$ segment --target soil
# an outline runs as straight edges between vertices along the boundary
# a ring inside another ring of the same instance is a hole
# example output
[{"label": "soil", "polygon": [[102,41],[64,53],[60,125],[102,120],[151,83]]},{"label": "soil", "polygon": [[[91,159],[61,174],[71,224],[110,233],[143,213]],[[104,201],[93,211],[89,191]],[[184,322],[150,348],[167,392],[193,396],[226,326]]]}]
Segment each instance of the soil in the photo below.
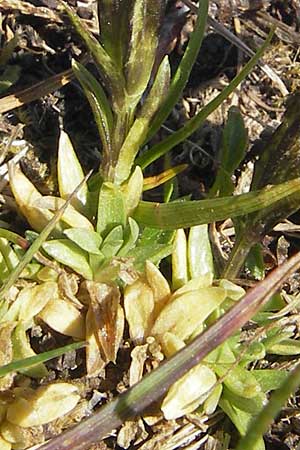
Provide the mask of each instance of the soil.
[{"label": "soil", "polygon": [[[21,162],[22,168],[44,194],[56,193],[56,181],[55,165],[59,130],[62,125],[69,135],[85,170],[96,169],[101,159],[101,147],[91,111],[78,83],[73,80],[64,87],[45,96],[8,111],[0,116],[0,158],[3,163],[13,155],[6,151],[9,138],[30,144],[30,149]],[[242,112],[249,135],[249,153],[241,167],[241,171],[256,157],[266,135],[280,124],[285,109],[286,93],[258,67],[252,73],[226,102],[210,116],[203,126],[186,141],[171,152],[173,164],[188,163],[188,169],[179,176],[179,195],[192,194],[194,199],[203,198],[214,180],[223,127],[230,107],[236,104]],[[84,47],[62,13],[57,0],[29,0],[25,2],[0,0],[0,40],[1,46],[18,33],[18,43],[8,64],[19,69],[19,80],[3,93],[0,102],[5,100],[7,95],[18,92],[52,76],[70,68],[72,58],[80,58],[85,55]],[[254,51],[263,41],[274,22],[277,26],[272,44],[266,52],[263,60],[279,78],[290,95],[300,88],[300,29],[300,0],[219,0],[210,2],[210,15],[230,30]],[[93,449],[189,449],[218,450],[230,435],[235,436],[235,431],[227,418],[220,412],[200,422],[192,415],[176,421],[167,422],[160,417],[128,423]],[[234,77],[247,58],[243,52],[209,26],[206,36],[182,98],[154,140],[154,142],[177,129],[220,92],[223,87]],[[91,411],[128,387],[129,343],[125,340],[116,364],[107,366],[105,377],[85,379],[83,366],[84,352],[78,351],[49,362],[50,375],[48,379],[72,379],[79,383]],[[295,450],[300,443],[299,396],[294,395],[274,423],[265,438],[267,450]],[[168,3],[169,15],[166,20],[175,21],[173,36],[168,43],[173,72],[180,61],[195,19],[191,14],[180,20],[174,16],[174,1]],[[285,234],[288,249],[285,254],[279,238],[284,235],[279,230],[264,240],[266,260],[270,268],[299,246],[294,234]],[[43,351],[67,344],[69,340],[38,326],[32,331],[31,342],[35,351]],[[68,0],[90,29],[97,30],[95,2],[91,0]],[[0,213],[1,222],[12,223],[14,215],[8,205],[3,204]],[[60,431],[64,424],[58,423],[44,430],[47,439]],[[158,190],[148,195],[149,199],[159,199],[162,193]],[[19,219],[14,228],[20,230],[24,225]],[[147,173],[157,173],[160,162]],[[300,280],[296,279],[291,289],[298,289]],[[299,215],[291,217],[292,223],[299,223]],[[95,70],[89,62],[88,69]]]}]

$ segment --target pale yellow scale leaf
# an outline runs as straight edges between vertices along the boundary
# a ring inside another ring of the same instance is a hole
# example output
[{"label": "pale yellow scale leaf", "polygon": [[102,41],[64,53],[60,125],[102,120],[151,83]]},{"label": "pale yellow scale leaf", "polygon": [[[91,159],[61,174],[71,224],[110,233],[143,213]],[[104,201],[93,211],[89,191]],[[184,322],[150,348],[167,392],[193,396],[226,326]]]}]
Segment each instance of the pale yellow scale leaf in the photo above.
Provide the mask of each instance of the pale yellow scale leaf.
[{"label": "pale yellow scale leaf", "polygon": [[225,289],[227,293],[227,296],[232,300],[236,301],[238,300],[245,295],[246,291],[240,286],[237,285],[230,281],[225,279],[221,279],[219,285],[221,287]]},{"label": "pale yellow scale leaf", "polygon": [[21,302],[20,306],[19,319],[26,321],[31,319],[37,315],[47,304],[50,300],[58,296],[58,287],[57,283],[53,282],[45,282],[41,284],[33,287],[24,288],[19,294],[18,298]]},{"label": "pale yellow scale leaf", "polygon": [[145,272],[148,284],[152,290],[154,297],[155,307],[154,312],[154,316],[157,316],[163,307],[167,302],[171,294],[170,288],[168,282],[157,267],[150,261],[146,261],[145,268]]},{"label": "pale yellow scale leaf", "polygon": [[217,380],[215,373],[205,365],[199,364],[192,369],[175,383],[170,389],[162,404],[161,408],[166,419],[169,420],[178,418],[193,411],[202,403],[206,400]]},{"label": "pale yellow scale leaf", "polygon": [[[61,221],[65,222],[69,227],[86,229],[92,231],[94,230],[94,228],[90,221],[82,214],[76,210],[74,206],[68,205],[65,211],[62,216]],[[36,199],[32,204],[33,206],[42,210],[50,210],[55,212],[64,206],[66,200],[58,197],[50,196],[46,196]]]},{"label": "pale yellow scale leaf", "polygon": [[173,289],[177,289],[183,286],[187,283],[188,279],[188,273],[187,250],[187,241],[184,229],[176,230],[174,242],[173,246],[172,259],[172,283]]},{"label": "pale yellow scale leaf", "polygon": [[[66,200],[84,178],[84,174],[82,168],[73,148],[72,144],[68,135],[62,130],[61,131],[59,141],[58,150],[57,173],[60,196]],[[77,209],[84,211],[87,201],[88,189],[86,183],[85,183],[75,197],[71,200],[71,204]]]},{"label": "pale yellow scale leaf", "polygon": [[203,288],[193,291],[189,291],[170,300],[170,302],[165,306],[156,320],[151,332],[154,336],[163,334],[168,331],[174,334],[179,338],[184,340],[190,337],[193,333],[206,319],[226,298],[226,292],[224,289],[217,287],[211,287],[207,288]]},{"label": "pale yellow scale leaf", "polygon": [[12,164],[9,164],[9,174],[10,186],[16,201],[16,202],[22,213],[26,218],[33,229],[38,232],[42,231],[53,217],[53,214],[47,210],[43,210],[33,206],[34,202],[43,197],[34,186],[21,171],[20,168]]},{"label": "pale yellow scale leaf", "polygon": [[1,450],[11,450],[12,446],[11,447],[11,443],[10,443],[0,436],[0,446]]},{"label": "pale yellow scale leaf", "polygon": [[11,444],[11,448],[18,450],[27,449],[37,442],[43,443],[44,439],[44,435],[42,426],[24,428],[17,425],[13,424],[6,420],[0,425],[0,431],[2,436],[5,440]]},{"label": "pale yellow scale leaf", "polygon": [[155,304],[153,292],[146,282],[139,279],[131,285],[125,287],[124,296],[124,305],[126,318],[129,324],[129,330],[131,339],[136,343],[142,343],[149,334],[149,331],[153,323],[153,313]]},{"label": "pale yellow scale leaf", "polygon": [[69,302],[58,298],[52,298],[47,304],[39,314],[39,316],[48,326],[62,334],[75,338],[80,340],[85,338],[85,318],[82,312],[78,310],[75,306]]},{"label": "pale yellow scale leaf", "polygon": [[180,288],[175,291],[172,296],[174,298],[184,293],[197,290],[202,288],[206,288],[211,286],[213,281],[213,275],[210,273],[206,273],[190,280],[184,285]]},{"label": "pale yellow scale leaf", "polygon": [[30,397],[24,398],[18,398],[8,406],[7,415],[7,420],[13,424],[18,425],[21,427],[29,427],[41,425],[48,423],[70,412],[77,404],[80,398],[77,388],[73,385],[69,383],[57,383],[46,386],[39,387]]},{"label": "pale yellow scale leaf", "polygon": [[164,354],[167,358],[171,357],[173,355],[185,346],[185,345],[184,341],[172,333],[168,332],[166,332],[162,336],[161,335],[159,340]]}]

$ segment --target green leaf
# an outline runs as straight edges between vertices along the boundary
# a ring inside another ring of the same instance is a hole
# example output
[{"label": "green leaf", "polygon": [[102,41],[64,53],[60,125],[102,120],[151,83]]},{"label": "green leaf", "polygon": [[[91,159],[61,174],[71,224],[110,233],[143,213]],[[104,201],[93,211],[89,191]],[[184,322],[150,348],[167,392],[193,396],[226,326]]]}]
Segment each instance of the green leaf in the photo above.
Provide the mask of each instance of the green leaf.
[{"label": "green leaf", "polygon": [[223,220],[245,214],[252,211],[261,210],[265,211],[268,206],[276,204],[287,203],[292,200],[295,203],[300,200],[300,180],[296,179],[273,187],[267,187],[261,190],[231,197],[226,197],[196,201],[175,202],[166,204],[155,203],[142,201],[134,212],[133,216],[137,222],[153,228],[168,229],[172,229],[185,228],[197,225]]},{"label": "green leaf", "polygon": [[208,226],[205,224],[192,227],[189,232],[188,243],[188,263],[190,278],[195,278],[201,275],[208,273],[214,274],[213,259],[208,232]]},{"label": "green leaf", "polygon": [[156,160],[167,153],[171,149],[187,138],[201,126],[209,115],[214,112],[217,107],[221,105],[223,101],[227,98],[252,70],[259,60],[273,37],[273,33],[272,31],[263,45],[238,74],[223,91],[180,129],[164,140],[150,149],[136,160],[136,164],[142,167],[143,169]]},{"label": "green leaf", "polygon": [[[37,356],[31,347],[28,338],[26,334],[26,328],[23,322],[22,322],[17,325],[12,335],[13,355],[13,361],[31,357]],[[36,378],[42,378],[48,374],[47,370],[43,363],[39,363],[33,367],[24,369],[19,368],[18,371],[31,377]]]},{"label": "green leaf", "polygon": [[158,40],[162,12],[165,2],[161,0],[134,0],[132,14],[130,19],[131,27],[128,58],[125,64],[126,88],[129,104],[135,106],[139,101],[148,84],[150,78],[155,56]]},{"label": "green leaf", "polygon": [[80,36],[91,53],[99,70],[100,70],[104,80],[110,90],[114,101],[118,104],[119,99],[123,99],[125,83],[123,75],[112,59],[101,44],[96,39],[90,32],[85,25],[65,2],[62,3],[72,24]]},{"label": "green leaf", "polygon": [[17,82],[20,76],[21,72],[21,67],[17,65],[8,65],[5,69],[3,73],[0,77],[0,95],[4,92]]},{"label": "green leaf", "polygon": [[[219,405],[228,416],[234,424],[241,435],[244,436],[246,433],[250,423],[253,417],[252,414],[247,413],[232,405],[228,400],[221,398]],[[251,450],[265,450],[264,442],[261,436],[260,436],[255,443],[251,448]],[[245,450],[245,447],[241,447],[241,449]],[[250,450],[250,447],[247,448]]]},{"label": "green leaf", "polygon": [[59,239],[45,242],[42,246],[46,253],[57,261],[69,267],[79,274],[83,276],[85,279],[90,280],[92,279],[92,271],[89,265],[88,261],[88,257],[87,253],[70,240],[66,239]]},{"label": "green leaf", "polygon": [[252,415],[257,415],[262,409],[267,400],[266,395],[262,392],[256,396],[249,399],[238,395],[234,393],[225,387],[224,387],[222,396],[223,395],[224,399],[228,400],[233,406],[239,409]]},{"label": "green leaf", "polygon": [[236,107],[231,107],[228,114],[228,118],[223,132],[223,136],[221,148],[221,154],[219,168],[216,179],[210,191],[210,196],[218,195],[221,196],[231,195],[234,189],[234,185],[231,179],[234,172],[238,167],[245,155],[248,141],[247,136],[247,131],[245,128],[242,116]]},{"label": "green leaf", "polygon": [[190,73],[195,62],[200,49],[205,32],[209,0],[202,0],[199,7],[197,19],[194,30],[189,39],[187,47],[171,83],[170,89],[169,89],[162,106],[152,121],[150,130],[148,132],[147,141],[156,133],[162,124],[167,118],[178,101],[189,78]]},{"label": "green leaf", "polygon": [[105,235],[115,227],[119,225],[125,227],[126,221],[126,210],[123,196],[119,188],[112,183],[108,182],[102,184],[100,191],[99,198],[98,210],[97,219],[97,232],[102,235]]},{"label": "green leaf", "polygon": [[[136,156],[146,137],[152,119],[163,100],[169,86],[170,72],[170,67],[168,57],[165,57],[160,66],[152,87],[149,92],[143,105],[127,135],[125,141],[122,146],[120,151],[116,168],[115,179],[116,183],[120,184],[127,179],[130,173]],[[143,67],[143,64],[138,64]],[[144,46],[140,46],[142,49]]]},{"label": "green leaf", "polygon": [[175,233],[168,231],[163,231],[149,228],[145,228],[142,232],[140,237],[135,247],[127,253],[127,257],[132,257],[134,260],[134,265],[136,269],[143,271],[146,260],[149,260],[156,264],[160,262],[160,260],[168,256],[172,253],[173,246],[172,241]]},{"label": "green leaf", "polygon": [[225,377],[223,382],[226,387],[235,395],[249,399],[253,398],[260,394],[261,390],[260,384],[259,384],[254,376],[250,371],[239,366],[232,367],[228,367],[216,364],[213,367],[219,377]]},{"label": "green leaf", "polygon": [[100,38],[104,48],[111,57],[115,63],[121,69],[123,69],[124,59],[127,53],[128,49],[129,20],[129,16],[132,9],[132,0],[122,0],[121,2],[118,0],[98,0],[98,15],[100,27]]},{"label": "green leaf", "polygon": [[265,274],[265,270],[261,244],[258,243],[252,247],[249,253],[245,262],[245,264],[246,268],[250,271],[251,275],[257,280],[261,280],[264,278]]},{"label": "green leaf", "polygon": [[137,240],[139,236],[139,227],[136,221],[130,217],[128,219],[128,224],[125,229],[124,232],[124,242],[122,247],[119,251],[117,255],[122,257],[127,255],[128,252],[134,247]]},{"label": "green leaf", "polygon": [[299,388],[300,380],[300,365],[298,364],[295,369],[291,371],[282,384],[277,390],[273,392],[268,403],[256,418],[251,423],[246,434],[239,443],[236,450],[251,450],[255,447],[256,443],[260,441],[262,436],[268,429],[271,423],[282,408],[290,396],[294,392]]},{"label": "green leaf", "polygon": [[290,338],[289,338],[281,340],[278,344],[271,345],[273,346],[268,346],[267,351],[268,353],[272,354],[289,356],[296,355],[300,354],[300,341]]},{"label": "green leaf", "polygon": [[94,231],[84,229],[80,228],[70,228],[65,230],[64,229],[64,234],[72,241],[84,250],[90,253],[97,254],[101,253],[99,249],[102,242],[102,239],[100,235]]},{"label": "green leaf", "polygon": [[287,378],[289,374],[290,373],[286,370],[268,369],[263,369],[259,370],[253,370],[252,373],[260,384],[263,392],[270,392],[270,391],[278,389]]},{"label": "green leaf", "polygon": [[23,359],[15,361],[6,365],[0,367],[0,377],[4,376],[12,372],[24,370],[35,366],[57,357],[61,356],[69,351],[75,350],[81,348],[85,345],[85,342],[79,342],[73,343],[56,349]]},{"label": "green leaf", "polygon": [[110,231],[103,242],[102,246],[101,247],[101,252],[106,258],[110,258],[116,255],[122,246],[123,244],[123,228],[120,224]]}]

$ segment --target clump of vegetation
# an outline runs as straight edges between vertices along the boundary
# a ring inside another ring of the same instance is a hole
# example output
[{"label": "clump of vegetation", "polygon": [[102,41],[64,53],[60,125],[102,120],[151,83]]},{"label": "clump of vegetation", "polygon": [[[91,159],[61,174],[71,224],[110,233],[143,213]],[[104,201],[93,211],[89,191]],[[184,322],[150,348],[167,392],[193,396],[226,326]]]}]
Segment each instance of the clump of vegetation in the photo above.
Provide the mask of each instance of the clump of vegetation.
[{"label": "clump of vegetation", "polygon": [[[299,265],[299,255],[245,296],[245,290],[232,280],[251,256],[255,271],[261,260],[260,250],[256,246],[273,226],[298,209],[300,190],[298,156],[295,127],[298,116],[295,99],[291,102],[282,125],[274,134],[255,168],[250,193],[235,196],[232,176],[244,157],[247,149],[247,134],[241,114],[236,108],[231,109],[223,134],[218,174],[206,200],[176,199],[171,182],[185,167],[168,167],[155,177],[145,178],[142,170],[195,131],[248,74],[261,56],[272,36],[216,99],[212,101],[173,135],[151,147],[151,139],[174,107],[187,80],[204,34],[208,2],[202,0],[193,34],[175,75],[171,78],[168,56],[157,54],[158,37],[165,4],[160,0],[128,2],[126,9],[122,3],[98,0],[101,33],[98,40],[85,28],[69,6],[64,4],[65,11],[90,52],[99,73],[99,80],[79,63],[73,60],[73,70],[87,97],[94,115],[102,146],[102,158],[99,172],[85,176],[68,136],[61,129],[57,162],[59,196],[43,196],[15,164],[9,164],[9,184],[19,210],[31,227],[23,237],[5,229],[0,229],[1,299],[0,311],[2,352],[1,357],[1,390],[11,394],[1,397],[0,443],[4,449],[27,448],[45,439],[44,425],[56,420],[62,429],[85,416],[88,410],[87,401],[80,398],[80,382],[58,380],[37,387],[14,385],[16,372],[25,375],[26,380],[47,379],[48,372],[45,361],[70,349],[85,347],[85,375],[90,378],[101,376],[109,363],[115,363],[124,337],[128,338],[131,348],[128,391],[74,429],[42,446],[44,450],[58,448],[86,448],[128,418],[140,414],[159,397],[160,403],[156,408],[167,420],[179,418],[190,413],[211,414],[220,407],[234,424],[241,436],[245,436],[252,418],[262,413],[270,391],[278,388],[288,377],[287,372],[273,369],[253,370],[252,363],[263,359],[268,354],[299,354],[299,347],[292,328],[282,329],[280,316],[274,323],[272,315],[284,307],[284,298],[275,292],[285,276]],[[211,249],[207,224],[232,217],[236,232],[236,243],[227,262],[217,265]],[[37,323],[68,337],[74,342],[53,352],[35,354],[27,334]],[[164,204],[141,201],[143,192],[167,182]],[[158,268],[160,261],[171,255],[171,276],[169,281]],[[252,339],[246,339],[242,326],[252,317]],[[261,434],[255,433],[253,449],[265,449]],[[145,369],[152,372],[140,382]],[[235,323],[226,322],[229,317],[236,317]],[[264,311],[258,311],[265,302]]]}]

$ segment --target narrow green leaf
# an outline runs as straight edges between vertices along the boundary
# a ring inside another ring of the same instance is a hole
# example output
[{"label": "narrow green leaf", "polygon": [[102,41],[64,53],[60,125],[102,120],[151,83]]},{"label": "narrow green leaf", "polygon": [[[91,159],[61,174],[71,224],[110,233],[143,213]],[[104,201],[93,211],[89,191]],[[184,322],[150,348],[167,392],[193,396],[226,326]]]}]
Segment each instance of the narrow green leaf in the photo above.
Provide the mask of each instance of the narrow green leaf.
[{"label": "narrow green leaf", "polygon": [[123,99],[124,91],[124,78],[122,73],[100,43],[97,40],[90,32],[85,25],[73,11],[71,7],[64,2],[62,0],[61,3],[64,7],[72,24],[86,45],[88,49],[92,54],[95,61],[98,67],[101,71],[104,81],[107,85],[117,104],[119,97]]},{"label": "narrow green leaf", "polygon": [[76,76],[83,88],[92,109],[98,130],[100,138],[102,142],[105,161],[103,161],[102,165],[106,165],[110,160],[110,156],[112,149],[111,135],[113,127],[113,117],[109,102],[101,85],[85,67],[79,63],[73,60],[72,63],[72,67]]},{"label": "narrow green leaf", "polygon": [[[152,87],[128,134],[122,146],[120,151],[116,168],[115,179],[116,183],[120,184],[127,179],[131,171],[134,160],[144,141],[152,119],[163,100],[169,86],[170,72],[168,57],[165,57],[160,66]],[[138,64],[143,67],[143,64]]]},{"label": "narrow green leaf", "polygon": [[178,229],[175,234],[174,245],[173,243],[172,260],[172,284],[173,290],[180,288],[185,285],[188,281],[188,272],[187,249],[187,241],[184,229]]},{"label": "narrow green leaf", "polygon": [[150,78],[155,56],[158,40],[162,12],[165,1],[159,0],[134,0],[132,14],[130,19],[131,27],[128,58],[125,64],[126,84],[126,88],[129,104],[135,107],[139,101],[147,86]]},{"label": "narrow green leaf", "polygon": [[6,365],[0,367],[0,377],[4,376],[12,372],[23,370],[37,365],[45,362],[54,358],[58,357],[67,352],[81,348],[85,346],[85,342],[77,342],[46,352],[10,363]]},{"label": "narrow green leaf", "polygon": [[199,6],[197,20],[193,32],[190,37],[189,42],[179,66],[172,80],[170,88],[162,106],[159,111],[155,116],[151,124],[151,128],[148,132],[147,141],[156,133],[162,124],[169,115],[178,101],[187,82],[191,71],[198,54],[201,47],[206,27],[206,23],[208,10],[208,0],[202,0]]},{"label": "narrow green leaf", "polygon": [[249,61],[239,73],[222,92],[191,119],[180,129],[164,140],[160,143],[154,146],[136,160],[136,164],[142,167],[143,169],[165,154],[171,149],[187,138],[200,127],[211,113],[217,109],[222,103],[248,75],[259,60],[272,39],[274,33],[272,31],[262,46],[257,52],[254,57],[249,60]]},{"label": "narrow green leaf", "polygon": [[216,179],[210,191],[210,196],[218,195],[221,196],[231,195],[235,187],[231,178],[234,172],[238,167],[245,155],[248,141],[247,136],[247,131],[245,128],[242,116],[236,107],[231,107],[228,114],[228,118],[223,133],[223,137],[221,147],[221,152],[219,168]]},{"label": "narrow green leaf", "polygon": [[100,38],[104,48],[121,70],[123,69],[124,59],[128,50],[128,35],[130,30],[129,23],[129,16],[132,10],[132,0],[98,0],[98,15],[100,27]]},{"label": "narrow green leaf", "polygon": [[57,261],[64,265],[68,266],[88,280],[92,280],[92,271],[89,265],[88,260],[88,256],[86,252],[79,247],[73,242],[67,239],[58,239],[45,242],[42,246],[46,253]]},{"label": "narrow green leaf", "polygon": [[168,230],[182,228],[223,220],[228,218],[246,214],[253,211],[264,210],[271,205],[281,202],[286,204],[290,201],[296,202],[300,200],[300,180],[296,179],[279,185],[265,188],[260,191],[252,192],[236,196],[202,200],[198,201],[175,202],[166,204],[155,203],[142,201],[134,212],[133,216],[137,222],[154,228],[158,228]]}]

